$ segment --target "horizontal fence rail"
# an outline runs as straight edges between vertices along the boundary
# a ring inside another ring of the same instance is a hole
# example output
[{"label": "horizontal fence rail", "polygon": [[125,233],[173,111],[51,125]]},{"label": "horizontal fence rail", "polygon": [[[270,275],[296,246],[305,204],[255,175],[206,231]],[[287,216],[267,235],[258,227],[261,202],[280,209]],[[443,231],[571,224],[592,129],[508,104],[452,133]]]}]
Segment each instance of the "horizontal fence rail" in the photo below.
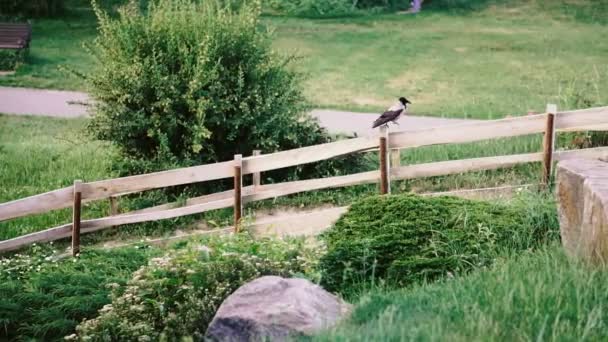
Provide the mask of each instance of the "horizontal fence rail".
[{"label": "horizontal fence rail", "polygon": [[526,135],[543,132],[546,118],[546,115],[536,115],[532,116],[520,117],[482,122],[468,123],[431,128],[412,131],[404,131],[390,134],[389,144],[391,148],[398,148],[400,149],[440,144],[449,144],[473,142],[490,139]]},{"label": "horizontal fence rail", "polygon": [[243,174],[250,174],[256,172],[260,172],[274,170],[287,167],[300,165],[328,159],[339,156],[367,150],[373,148],[378,147],[377,139],[365,137],[361,138],[348,139],[334,142],[311,146],[290,150],[264,155],[248,157],[243,159]]},{"label": "horizontal fence rail", "polygon": [[25,216],[42,213],[54,210],[66,208],[72,205],[73,197],[73,186],[68,187],[25,198],[12,201],[6,203],[0,204],[0,222],[2,221]]},{"label": "horizontal fence rail", "polygon": [[[83,202],[110,198],[112,202],[112,216],[80,221],[80,226],[73,222],[0,242],[0,252],[17,249],[35,242],[44,242],[70,237],[78,227],[77,240],[80,235],[119,225],[175,218],[233,206],[238,202],[247,203],[308,191],[365,184],[386,182],[390,190],[389,181],[456,174],[466,172],[499,169],[525,163],[545,162],[545,176],[550,175],[552,160],[556,161],[575,158],[608,158],[608,147],[603,147],[565,151],[554,151],[553,143],[543,152],[445,161],[402,166],[396,163],[400,154],[392,154],[394,165],[388,167],[389,172],[383,173],[377,170],[347,175],[272,184],[259,184],[259,174],[261,172],[310,163],[344,155],[378,149],[380,137],[363,137],[261,155],[217,163],[139,175],[78,184],[79,192]],[[385,151],[440,144],[464,143],[492,139],[558,131],[593,130],[608,130],[608,107],[595,108],[557,113],[554,106],[548,106],[545,114],[455,125],[388,134]],[[241,187],[237,194],[232,190],[186,199],[185,203],[169,203],[117,215],[115,196],[167,187],[228,178],[235,178],[235,184],[240,184],[245,174],[253,174],[258,180],[254,185]],[[0,204],[0,221],[76,206],[80,207],[80,201],[74,201],[75,185],[46,193]],[[238,226],[237,218],[235,214],[235,226]]]}]

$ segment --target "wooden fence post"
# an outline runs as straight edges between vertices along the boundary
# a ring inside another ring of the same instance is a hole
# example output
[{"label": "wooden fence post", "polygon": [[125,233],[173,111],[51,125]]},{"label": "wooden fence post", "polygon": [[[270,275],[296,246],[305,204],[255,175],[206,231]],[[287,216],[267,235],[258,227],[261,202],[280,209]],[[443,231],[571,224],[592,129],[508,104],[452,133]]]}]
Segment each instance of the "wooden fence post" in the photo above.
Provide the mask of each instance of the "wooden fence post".
[{"label": "wooden fence post", "polygon": [[73,208],[72,236],[72,254],[75,258],[80,252],[80,236],[81,214],[81,207],[82,191],[81,187],[83,182],[77,179],[74,183]]},{"label": "wooden fence post", "polygon": [[[254,191],[258,190],[257,189],[261,184],[261,174],[260,172],[256,172],[254,173],[253,174],[253,181]],[[253,156],[257,156],[261,155],[261,150],[253,150]]]},{"label": "wooden fence post", "polygon": [[399,149],[391,149],[391,153],[390,166],[392,168],[400,167],[401,165],[401,150]]},{"label": "wooden fence post", "polygon": [[387,126],[381,126],[380,129],[379,147],[380,171],[380,194],[386,194],[390,193],[389,171],[388,152],[388,143],[389,131]]},{"label": "wooden fence post", "polygon": [[554,104],[547,104],[546,110],[547,116],[543,142],[543,167],[542,182],[546,187],[550,182],[552,173],[553,155],[554,151],[555,131],[555,115],[557,111],[557,106]]},{"label": "wooden fence post", "polygon": [[242,216],[242,155],[239,154],[234,156],[234,221],[235,233],[238,233],[240,229],[240,223]]},{"label": "wooden fence post", "polygon": [[119,214],[118,202],[118,198],[113,196],[111,196],[109,197],[110,207],[110,216],[114,216]]}]

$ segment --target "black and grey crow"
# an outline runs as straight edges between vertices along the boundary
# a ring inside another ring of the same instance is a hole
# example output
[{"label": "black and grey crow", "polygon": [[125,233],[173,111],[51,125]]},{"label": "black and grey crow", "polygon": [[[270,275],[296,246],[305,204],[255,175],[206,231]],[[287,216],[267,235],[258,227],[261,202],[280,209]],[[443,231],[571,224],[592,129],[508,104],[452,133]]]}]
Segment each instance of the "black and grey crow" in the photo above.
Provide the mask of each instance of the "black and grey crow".
[{"label": "black and grey crow", "polygon": [[402,114],[406,111],[407,105],[412,103],[405,98],[401,96],[398,101],[392,106],[385,111],[379,118],[374,121],[372,128],[375,128],[384,125],[388,125],[389,121],[397,124],[396,120],[398,120]]}]

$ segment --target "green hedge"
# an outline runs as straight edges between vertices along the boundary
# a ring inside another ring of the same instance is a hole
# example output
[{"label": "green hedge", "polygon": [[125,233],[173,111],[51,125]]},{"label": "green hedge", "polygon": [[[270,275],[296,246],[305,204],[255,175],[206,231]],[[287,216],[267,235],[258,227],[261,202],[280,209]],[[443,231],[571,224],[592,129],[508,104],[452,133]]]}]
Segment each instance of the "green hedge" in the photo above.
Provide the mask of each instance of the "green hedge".
[{"label": "green hedge", "polygon": [[327,244],[328,251],[321,259],[322,284],[328,289],[346,294],[374,282],[384,282],[388,286],[401,286],[457,274],[473,268],[490,265],[496,256],[505,251],[517,251],[536,247],[555,235],[558,229],[557,217],[554,204],[550,201],[535,198],[517,205],[502,205],[449,197],[422,197],[414,195],[399,195],[368,198],[355,203],[323,237]]}]

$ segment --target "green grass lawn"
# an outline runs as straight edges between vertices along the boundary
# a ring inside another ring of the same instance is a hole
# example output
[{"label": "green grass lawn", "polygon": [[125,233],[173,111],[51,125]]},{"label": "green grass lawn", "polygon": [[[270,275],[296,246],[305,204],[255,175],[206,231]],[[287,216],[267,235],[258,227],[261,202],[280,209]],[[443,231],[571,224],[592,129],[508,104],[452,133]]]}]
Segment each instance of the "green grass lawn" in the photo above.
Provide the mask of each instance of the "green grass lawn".
[{"label": "green grass lawn", "polygon": [[[370,15],[354,18],[319,20],[278,17],[265,17],[264,22],[275,28],[275,48],[282,53],[296,53],[304,57],[297,68],[307,74],[306,94],[315,106],[354,110],[381,110],[398,95],[405,95],[413,101],[413,113],[452,117],[496,118],[511,114],[522,114],[529,110],[543,111],[547,102],[559,103],[560,108],[574,108],[608,103],[608,67],[605,56],[608,52],[606,17],[608,10],[604,0],[588,3],[559,0],[555,1],[543,0],[529,1],[511,0],[502,5],[490,5],[494,1],[487,1],[475,11],[453,13],[428,9],[418,16],[398,15]],[[13,75],[0,78],[0,85],[85,90],[83,80],[57,69],[62,65],[85,73],[96,61],[80,46],[95,37],[95,21],[91,12],[81,6],[64,18],[57,20],[35,20],[30,60]]]},{"label": "green grass lawn", "polygon": [[482,269],[468,276],[449,279],[433,284],[417,286],[392,292],[374,291],[364,296],[356,306],[351,318],[336,328],[311,339],[315,341],[602,341],[608,339],[608,317],[606,313],[606,301],[608,297],[608,272],[601,268],[594,268],[569,260],[564,254],[560,246],[554,245],[537,252],[506,258],[489,269]]},{"label": "green grass lawn", "polygon": [[[72,185],[77,178],[87,181],[107,178],[110,160],[109,147],[85,137],[83,129],[87,121],[80,119],[61,119],[34,117],[0,115],[0,161],[0,185],[0,203],[38,194]],[[0,223],[0,239],[2,240],[71,221],[71,209],[52,211],[44,215],[36,215],[24,218]],[[85,216],[107,214],[107,204],[99,202],[86,207]]]},{"label": "green grass lawn", "polygon": [[146,264],[149,258],[164,253],[160,249],[152,247],[144,249],[132,247],[105,251],[101,250],[88,250],[77,259],[67,258],[57,258],[57,252],[49,248],[36,247],[29,253],[11,258],[0,258],[0,340],[11,341],[35,340],[40,341],[62,341],[63,337],[73,332],[75,327],[85,318],[90,319],[98,316],[98,310],[111,301],[109,296],[112,288],[108,284],[124,285],[139,267]]},{"label": "green grass lawn", "polygon": [[26,63],[20,66],[14,75],[0,76],[0,86],[8,86],[79,90],[84,90],[84,80],[68,72],[65,68],[86,72],[96,61],[83,47],[83,43],[92,41],[96,35],[96,19],[91,11],[85,8],[71,11],[68,16],[60,19],[32,19],[33,30],[31,45]]}]

